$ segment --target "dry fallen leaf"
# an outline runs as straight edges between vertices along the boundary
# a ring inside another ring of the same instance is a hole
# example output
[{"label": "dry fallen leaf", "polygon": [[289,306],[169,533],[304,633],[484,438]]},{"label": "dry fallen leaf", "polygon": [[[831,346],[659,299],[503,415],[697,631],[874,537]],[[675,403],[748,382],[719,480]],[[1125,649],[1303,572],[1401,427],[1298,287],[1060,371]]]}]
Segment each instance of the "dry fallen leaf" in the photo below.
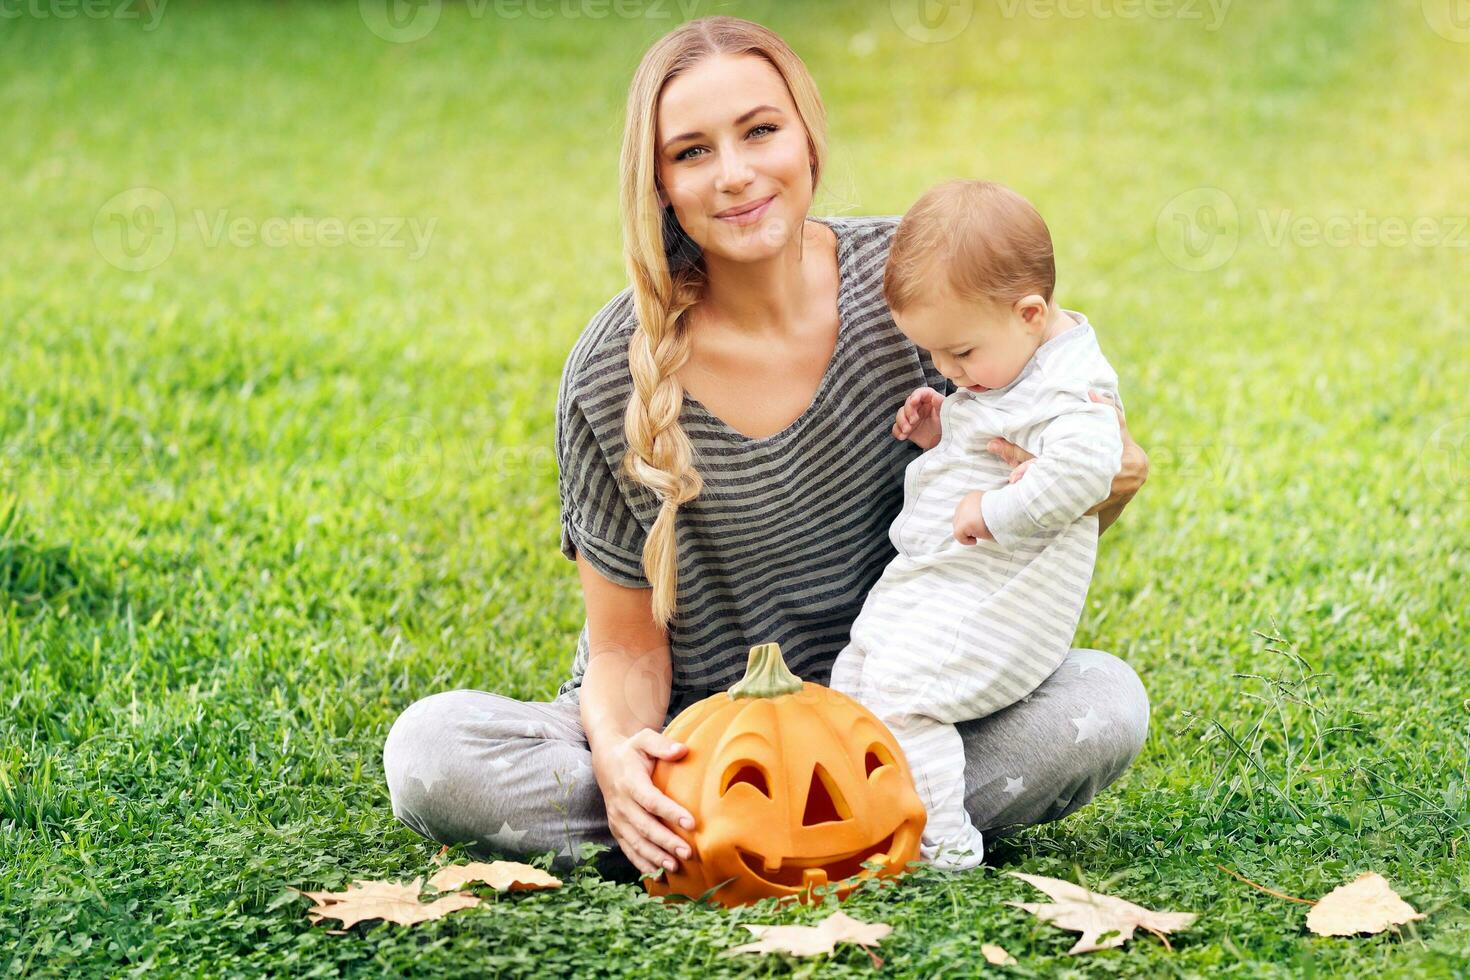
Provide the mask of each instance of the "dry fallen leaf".
[{"label": "dry fallen leaf", "polygon": [[816,926],[790,925],[745,925],[757,937],[757,941],[728,949],[722,955],[783,952],[798,956],[810,956],[833,952],[838,942],[849,942],[864,948],[877,966],[881,966],[881,959],[869,949],[891,933],[892,926],[881,923],[865,923],[850,917],[840,911],[835,911]]},{"label": "dry fallen leaf", "polygon": [[379,881],[356,881],[344,892],[299,892],[317,903],[306,913],[313,925],[327,918],[341,919],[344,930],[364,920],[379,919],[404,925],[441,918],[450,912],[476,906],[481,902],[478,897],[469,894],[451,893],[428,903],[419,901],[423,878],[408,885]]},{"label": "dry fallen leaf", "polygon": [[561,881],[545,871],[523,863],[507,861],[495,861],[490,863],[474,862],[462,865],[446,866],[434,874],[428,881],[429,886],[440,891],[459,889],[469,882],[482,882],[500,891],[513,890],[553,889],[561,887]]},{"label": "dry fallen leaf", "polygon": [[1307,917],[1307,926],[1314,934],[1342,936],[1381,932],[1390,925],[1399,925],[1427,917],[1402,900],[1382,876],[1374,872],[1365,872],[1352,882],[1338,887],[1316,902],[1282,893],[1263,886],[1218,863],[1220,869],[1262,892],[1289,901],[1312,906]]},{"label": "dry fallen leaf", "polygon": [[1001,947],[994,944],[987,943],[980,945],[981,952],[987,962],[993,965],[1017,965],[1016,959]]},{"label": "dry fallen leaf", "polygon": [[1401,898],[1381,875],[1367,871],[1351,883],[1340,886],[1321,898],[1307,914],[1307,927],[1315,934],[1327,936],[1348,936],[1360,933],[1378,933],[1393,925],[1426,918]]},{"label": "dry fallen leaf", "polygon": [[[1068,952],[1073,955],[1122,945],[1133,936],[1135,928],[1142,928],[1160,937],[1168,948],[1166,933],[1188,927],[1198,916],[1194,913],[1156,912],[1117,898],[1096,893],[1070,882],[1052,878],[1015,872],[1007,872],[1049,895],[1055,903],[1005,903],[1021,908],[1058,927],[1081,932],[1081,937]],[[1103,933],[1115,933],[1103,939]]]}]

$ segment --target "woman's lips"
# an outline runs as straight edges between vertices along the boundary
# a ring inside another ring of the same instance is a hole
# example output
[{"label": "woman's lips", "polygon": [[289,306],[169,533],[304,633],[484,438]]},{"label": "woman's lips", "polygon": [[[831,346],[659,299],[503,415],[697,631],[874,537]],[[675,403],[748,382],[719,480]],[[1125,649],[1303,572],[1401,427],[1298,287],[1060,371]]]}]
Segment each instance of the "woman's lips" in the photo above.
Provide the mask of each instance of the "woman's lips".
[{"label": "woman's lips", "polygon": [[721,220],[736,225],[746,225],[758,222],[767,210],[774,199],[774,194],[756,207],[738,214],[727,216],[715,216]]}]

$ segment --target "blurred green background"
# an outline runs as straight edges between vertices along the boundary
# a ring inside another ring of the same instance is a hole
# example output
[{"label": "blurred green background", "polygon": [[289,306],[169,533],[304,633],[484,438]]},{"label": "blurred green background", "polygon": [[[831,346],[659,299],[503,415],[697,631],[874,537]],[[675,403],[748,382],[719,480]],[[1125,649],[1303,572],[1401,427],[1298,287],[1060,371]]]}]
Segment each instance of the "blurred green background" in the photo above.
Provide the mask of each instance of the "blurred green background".
[{"label": "blurred green background", "polygon": [[[287,889],[424,873],[435,849],[393,820],[381,776],[380,745],[395,714],[417,697],[453,686],[548,698],[567,671],[582,613],[574,566],[558,554],[553,408],[563,358],[590,316],[625,284],[618,231],[616,158],[626,87],[643,48],[685,18],[723,12],[777,29],[810,66],[828,108],[831,154],[815,213],[898,214],[932,182],[959,175],[1007,182],[1037,203],[1057,239],[1061,302],[1088,313],[1121,377],[1132,430],[1153,460],[1149,484],[1105,540],[1078,642],[1119,653],[1141,673],[1153,701],[1151,739],[1132,770],[1080,814],[997,845],[994,866],[957,880],[923,872],[904,890],[856,895],[847,910],[896,925],[882,949],[888,973],[970,975],[980,940],[1003,943],[1026,971],[1168,975],[1446,975],[1470,970],[1466,547],[1470,540],[1470,276],[1470,12],[1461,0],[900,0],[862,3],[543,0],[438,4],[20,0],[0,6],[0,164],[9,192],[0,225],[0,891],[0,968],[10,975],[785,972],[792,963],[719,959],[771,913],[665,909],[593,878],[422,926],[324,935]],[[1153,939],[1073,960],[1068,936],[1001,904],[1033,898],[1006,868],[1087,880],[1147,906],[1205,913],[1167,952]],[[1304,908],[1253,891],[1215,867],[1312,899],[1370,869],[1431,917],[1396,936],[1325,940],[1304,933]],[[800,968],[868,974],[868,957],[851,949]]]}]

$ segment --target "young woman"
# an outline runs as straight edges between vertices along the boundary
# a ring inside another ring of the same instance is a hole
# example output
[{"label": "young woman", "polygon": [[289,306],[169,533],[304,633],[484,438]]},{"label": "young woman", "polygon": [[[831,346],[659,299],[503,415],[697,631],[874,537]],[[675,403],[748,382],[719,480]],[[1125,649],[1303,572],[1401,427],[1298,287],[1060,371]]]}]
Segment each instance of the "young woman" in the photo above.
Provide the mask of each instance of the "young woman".
[{"label": "young woman", "polygon": [[[893,555],[887,529],[902,505],[902,472],[919,449],[894,435],[894,416],[915,387],[955,388],[895,326],[880,291],[894,217],[811,218],[808,213],[826,156],[825,110],[805,65],[776,34],[747,20],[710,16],[677,27],[646,52],[629,91],[621,163],[621,203],[629,286],[595,315],[570,353],[559,389],[556,444],[561,473],[562,552],[576,561],[588,612],[570,678],[551,702],[525,702],[478,690],[434,694],[407,708],[388,735],[383,762],[396,816],[425,837],[503,854],[533,854],[554,848],[568,864],[587,840],[611,845],[604,871],[649,873],[689,856],[670,826],[692,818],[649,780],[655,759],[678,759],[685,750],[660,733],[674,713],[740,679],[752,644],[778,641],[798,676],[824,683],[869,589]],[[1058,669],[1026,697],[987,717],[964,724],[966,810],[989,837],[1068,815],[1123,772],[1142,747],[1148,724],[1148,697],[1132,668],[1105,652],[1073,649]],[[1146,478],[1148,459],[1123,428],[1124,466],[1097,511],[1101,530],[1110,525]],[[1017,446],[995,447],[1013,467],[1028,457]]]}]

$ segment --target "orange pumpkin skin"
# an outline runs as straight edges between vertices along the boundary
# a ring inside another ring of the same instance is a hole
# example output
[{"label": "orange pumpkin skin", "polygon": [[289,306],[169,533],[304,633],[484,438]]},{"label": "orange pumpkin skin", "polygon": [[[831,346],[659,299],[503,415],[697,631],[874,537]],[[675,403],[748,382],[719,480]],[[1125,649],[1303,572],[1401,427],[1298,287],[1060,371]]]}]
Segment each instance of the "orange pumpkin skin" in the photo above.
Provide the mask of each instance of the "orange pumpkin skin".
[{"label": "orange pumpkin skin", "polygon": [[783,693],[739,694],[740,685],[690,706],[666,726],[665,735],[689,747],[679,761],[657,761],[652,776],[655,786],[690,811],[696,824],[688,831],[676,825],[671,829],[689,844],[693,854],[659,879],[643,879],[650,894],[697,897],[729,878],[709,899],[725,906],[743,905],[771,896],[810,899],[813,887],[839,883],[835,893],[844,898],[861,879],[875,873],[860,866],[865,861],[881,862],[880,876],[901,873],[916,856],[926,815],[899,744],[881,721],[857,701],[819,684],[799,681],[786,670],[776,643],[753,647],[746,685],[757,671],[758,651],[778,664],[774,669],[789,679]]}]

